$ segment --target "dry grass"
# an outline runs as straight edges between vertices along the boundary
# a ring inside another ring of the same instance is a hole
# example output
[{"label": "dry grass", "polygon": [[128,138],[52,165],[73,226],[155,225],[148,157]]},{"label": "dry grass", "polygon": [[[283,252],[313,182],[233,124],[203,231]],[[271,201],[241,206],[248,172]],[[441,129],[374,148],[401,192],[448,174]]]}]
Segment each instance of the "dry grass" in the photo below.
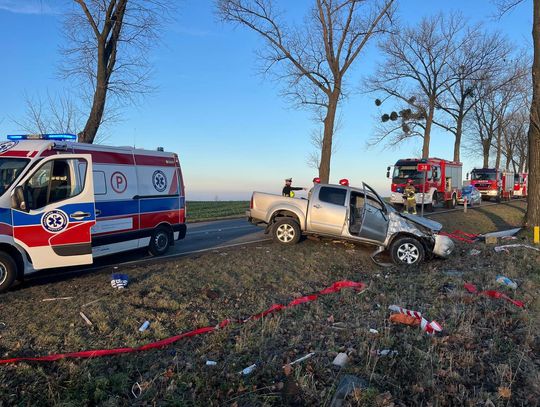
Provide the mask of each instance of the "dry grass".
[{"label": "dry grass", "polygon": [[[370,388],[349,397],[348,405],[471,405],[535,405],[540,398],[539,337],[540,254],[520,248],[508,254],[494,252],[492,246],[460,244],[453,259],[432,261],[417,269],[378,268],[369,259],[370,248],[308,240],[288,249],[270,244],[123,269],[133,280],[126,291],[113,291],[109,284],[109,270],[45,285],[28,285],[1,297],[0,321],[7,325],[0,332],[0,355],[7,357],[124,346],[136,346],[229,318],[241,318],[262,310],[274,303],[285,303],[299,295],[320,290],[338,280],[347,279],[367,282],[369,288],[362,293],[346,290],[242,326],[230,326],[215,333],[189,339],[162,350],[90,360],[68,360],[44,364],[28,363],[0,366],[0,405],[45,405],[277,405],[328,405],[342,374],[349,373],[368,380]],[[432,338],[414,327],[390,325],[388,306],[394,304],[420,311],[443,326],[443,334]],[[463,221],[460,214],[442,220],[447,227],[476,232],[498,217],[506,225],[514,225],[516,207]],[[519,309],[508,302],[470,295],[462,288],[463,282],[472,282],[484,289],[497,289],[526,302],[526,309]],[[505,274],[519,283],[516,293],[495,283],[496,274]],[[340,371],[330,365],[337,352],[348,352],[351,362]],[[310,359],[296,365],[287,377],[281,366],[310,352],[318,352]],[[400,353],[393,357],[376,357],[373,351],[390,348]],[[236,372],[256,362],[259,366],[251,375],[243,377]],[[144,320],[151,320],[151,328],[142,334],[136,331]],[[72,296],[73,300],[41,302],[42,298]],[[138,399],[130,391],[136,382],[143,388]],[[81,308],[94,325],[88,327],[79,315]],[[480,256],[468,256],[471,246],[483,251]],[[462,276],[447,276],[446,270],[463,272]],[[205,366],[205,360],[217,360],[217,367]],[[369,334],[369,327],[377,329],[379,334]]]}]

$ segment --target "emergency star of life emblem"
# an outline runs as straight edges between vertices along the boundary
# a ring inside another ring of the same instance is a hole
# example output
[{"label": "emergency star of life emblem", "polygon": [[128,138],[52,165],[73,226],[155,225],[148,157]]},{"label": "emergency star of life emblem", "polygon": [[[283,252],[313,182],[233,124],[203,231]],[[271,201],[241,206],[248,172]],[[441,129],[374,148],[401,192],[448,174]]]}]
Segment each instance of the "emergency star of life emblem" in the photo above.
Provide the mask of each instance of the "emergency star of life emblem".
[{"label": "emergency star of life emblem", "polygon": [[43,227],[50,232],[57,233],[63,230],[67,227],[68,223],[68,218],[66,214],[62,211],[58,210],[53,210],[44,214],[41,221]]},{"label": "emergency star of life emblem", "polygon": [[154,188],[159,192],[163,192],[167,187],[167,179],[165,174],[160,170],[156,170],[153,174],[152,179]]},{"label": "emergency star of life emblem", "polygon": [[1,154],[7,151],[19,143],[16,141],[6,141],[8,142],[4,142],[0,143],[0,154]]}]

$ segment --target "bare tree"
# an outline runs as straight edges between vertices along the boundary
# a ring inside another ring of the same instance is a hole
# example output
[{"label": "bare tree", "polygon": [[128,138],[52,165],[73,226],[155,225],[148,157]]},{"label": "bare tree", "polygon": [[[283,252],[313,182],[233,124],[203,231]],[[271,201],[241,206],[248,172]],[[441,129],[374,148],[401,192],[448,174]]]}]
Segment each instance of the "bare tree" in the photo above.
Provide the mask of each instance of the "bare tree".
[{"label": "bare tree", "polygon": [[[525,219],[525,224],[529,226],[540,225],[540,0],[533,0],[533,21],[532,34],[533,44],[532,83],[532,96],[530,112],[530,121],[528,131],[528,154],[529,178],[528,201]],[[495,0],[501,14],[502,15],[517,5],[523,2],[523,0]]]},{"label": "bare tree", "polygon": [[339,103],[346,94],[346,75],[366,44],[374,35],[384,32],[389,23],[394,0],[316,0],[303,25],[291,29],[285,22],[272,0],[217,0],[218,11],[223,20],[246,27],[260,35],[266,41],[266,47],[261,53],[264,71],[274,73],[279,81],[283,83],[284,95],[291,98],[300,106],[314,108],[324,125],[319,171],[319,176],[322,182],[329,182],[333,136]]},{"label": "bare tree", "polygon": [[393,32],[388,41],[381,42],[379,46],[386,59],[385,63],[378,69],[377,73],[368,80],[367,87],[369,91],[380,93],[400,102],[402,108],[408,108],[421,113],[416,115],[414,122],[415,132],[406,132],[407,128],[394,126],[395,131],[389,131],[386,135],[392,135],[396,131],[402,135],[393,140],[397,142],[412,136],[419,135],[423,138],[422,157],[426,159],[429,155],[430,138],[436,109],[440,108],[439,102],[443,93],[456,82],[455,72],[449,68],[450,62],[460,47],[460,39],[465,26],[464,18],[460,14],[440,15],[422,19],[419,25],[412,27],[400,27]]},{"label": "bare tree", "polygon": [[72,98],[66,93],[55,96],[48,93],[45,98],[40,96],[32,97],[28,95],[25,96],[25,103],[26,107],[24,116],[19,119],[11,119],[22,131],[33,134],[56,133],[66,133],[75,134],[80,130],[82,121],[82,115],[79,108]]},{"label": "bare tree", "polygon": [[63,76],[76,78],[82,89],[88,92],[92,101],[87,121],[79,135],[79,141],[89,143],[93,142],[100,127],[107,104],[108,97],[112,96],[117,98],[133,100],[152,89],[149,80],[151,70],[148,61],[148,50],[157,41],[159,28],[168,10],[167,2],[158,0],[74,0],[74,9],[65,16],[64,32],[68,40],[68,45],[62,50],[65,57],[62,68]]},{"label": "bare tree", "polygon": [[467,31],[458,49],[449,59],[449,70],[453,73],[449,76],[454,79],[447,81],[444,85],[446,91],[439,99],[438,104],[440,109],[447,114],[439,119],[435,118],[433,122],[454,135],[454,149],[453,160],[460,162],[460,153],[465,121],[467,116],[479,101],[482,94],[478,90],[482,82],[492,76],[497,75],[506,68],[506,61],[511,51],[511,44],[498,34],[484,33],[479,25],[467,30]]}]

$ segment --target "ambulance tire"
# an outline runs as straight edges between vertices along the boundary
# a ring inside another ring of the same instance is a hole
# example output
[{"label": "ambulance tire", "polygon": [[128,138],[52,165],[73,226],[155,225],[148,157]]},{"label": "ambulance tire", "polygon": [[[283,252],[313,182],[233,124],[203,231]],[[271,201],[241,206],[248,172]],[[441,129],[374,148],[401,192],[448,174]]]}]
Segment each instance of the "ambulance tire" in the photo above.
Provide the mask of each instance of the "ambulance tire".
[{"label": "ambulance tire", "polygon": [[150,240],[149,251],[153,256],[160,256],[165,254],[168,250],[170,246],[171,242],[171,233],[167,228],[163,227],[158,227],[153,232]]},{"label": "ambulance tire", "polygon": [[0,252],[0,293],[7,291],[12,285],[15,281],[17,277],[17,267],[15,262],[11,256],[4,252]]}]

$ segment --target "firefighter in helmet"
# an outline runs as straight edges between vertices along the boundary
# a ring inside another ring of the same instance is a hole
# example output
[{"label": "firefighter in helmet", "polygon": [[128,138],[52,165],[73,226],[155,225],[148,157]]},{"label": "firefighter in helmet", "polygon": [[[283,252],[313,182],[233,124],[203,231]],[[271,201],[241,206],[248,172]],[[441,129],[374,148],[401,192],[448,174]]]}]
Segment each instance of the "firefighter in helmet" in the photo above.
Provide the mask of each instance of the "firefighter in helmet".
[{"label": "firefighter in helmet", "polygon": [[412,210],[412,214],[417,214],[416,209],[416,199],[415,197],[416,191],[413,185],[413,181],[412,179],[408,179],[407,184],[406,188],[405,186],[403,197],[405,202],[405,207],[404,212],[409,213],[411,213],[411,208]]}]

